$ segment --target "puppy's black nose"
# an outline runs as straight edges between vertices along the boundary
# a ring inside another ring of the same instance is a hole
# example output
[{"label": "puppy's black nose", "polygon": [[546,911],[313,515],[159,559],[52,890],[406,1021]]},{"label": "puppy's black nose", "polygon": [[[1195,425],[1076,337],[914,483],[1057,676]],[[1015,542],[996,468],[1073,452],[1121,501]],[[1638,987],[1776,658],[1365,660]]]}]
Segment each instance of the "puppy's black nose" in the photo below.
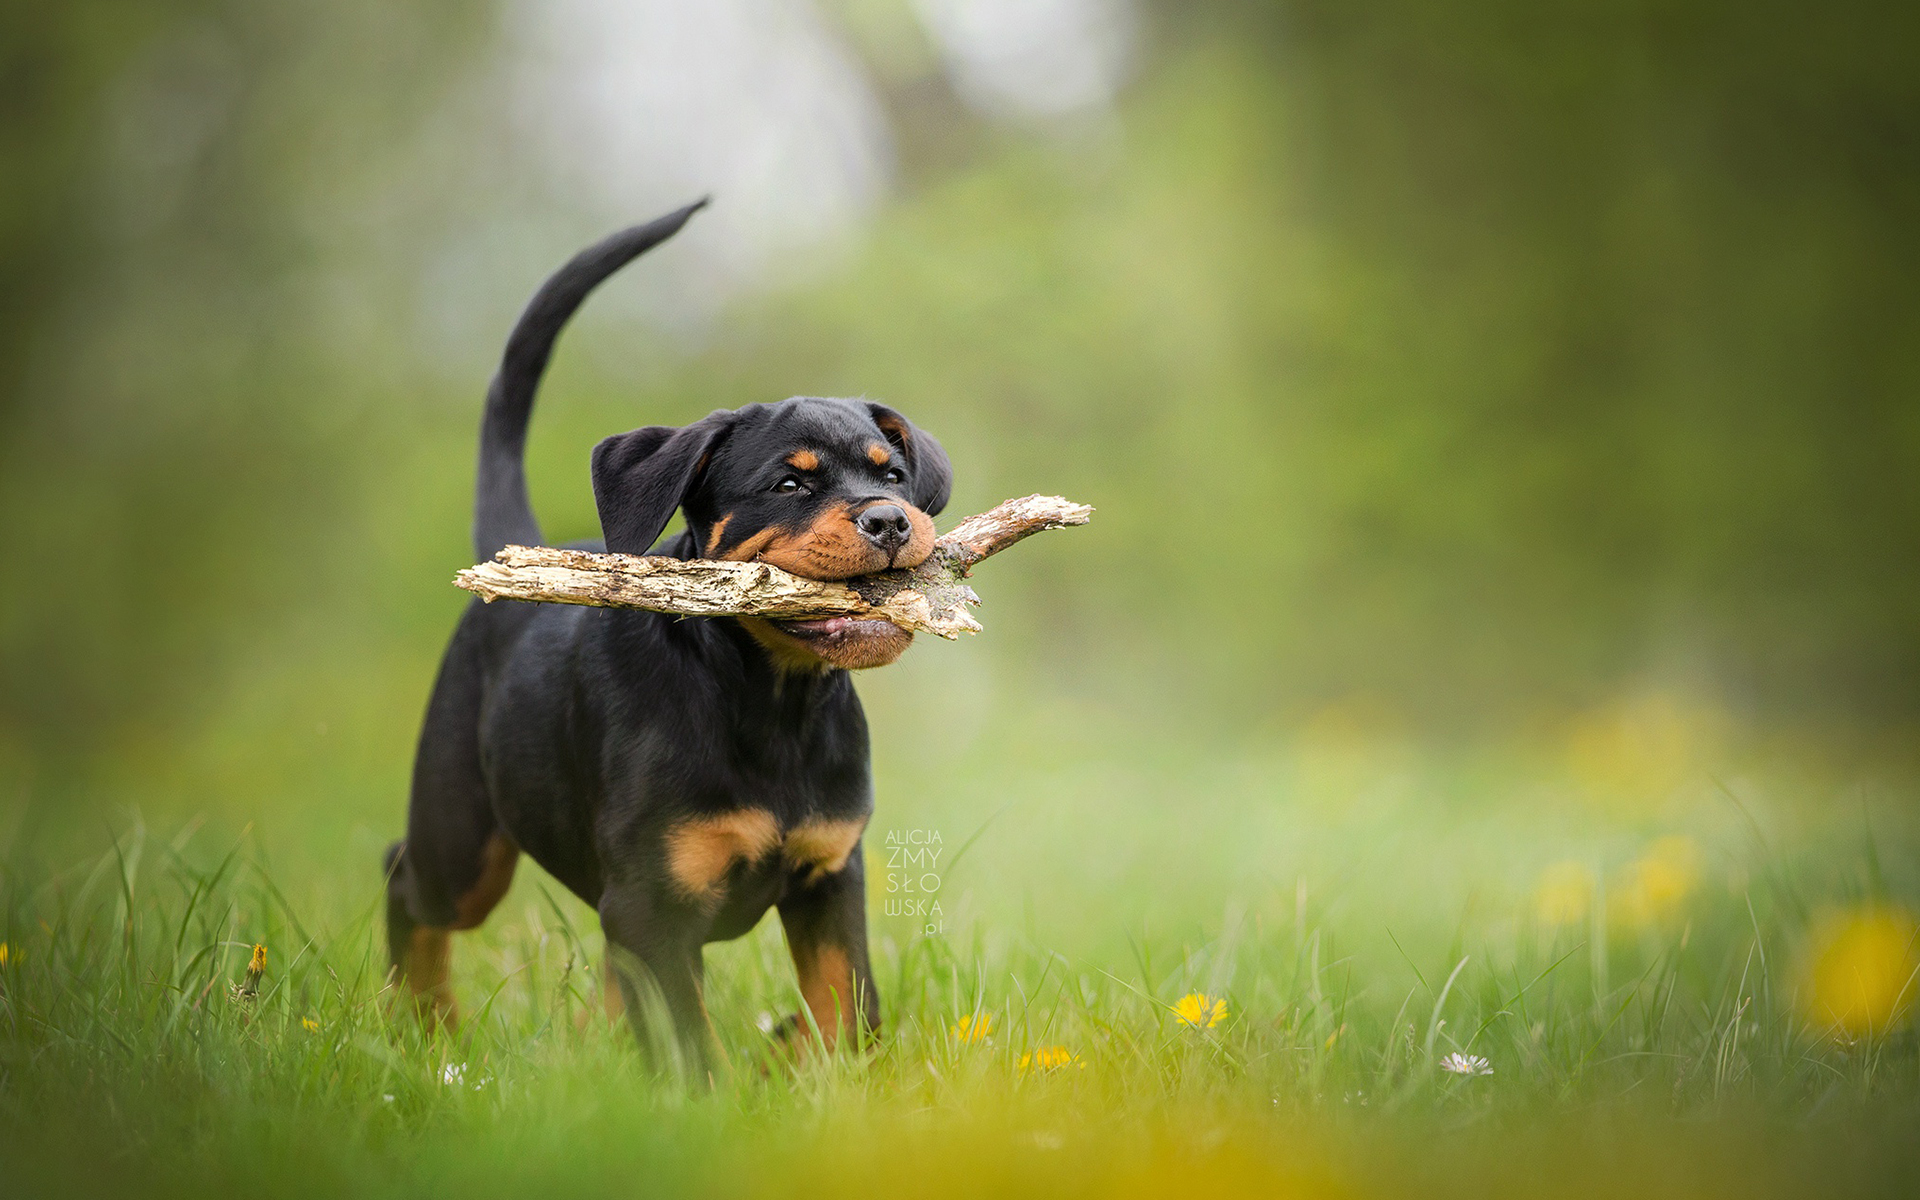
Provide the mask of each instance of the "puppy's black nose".
[{"label": "puppy's black nose", "polygon": [[862,534],[870,541],[890,554],[898,550],[910,538],[911,526],[906,514],[902,508],[893,504],[877,504],[866,509],[857,516],[857,525]]}]

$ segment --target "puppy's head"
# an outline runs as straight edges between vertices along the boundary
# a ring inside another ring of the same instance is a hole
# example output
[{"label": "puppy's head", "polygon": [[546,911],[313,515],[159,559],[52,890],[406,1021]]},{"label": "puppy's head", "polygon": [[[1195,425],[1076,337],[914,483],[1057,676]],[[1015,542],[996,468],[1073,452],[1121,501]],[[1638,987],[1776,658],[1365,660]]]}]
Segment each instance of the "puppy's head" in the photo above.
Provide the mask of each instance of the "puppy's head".
[{"label": "puppy's head", "polygon": [[[645,555],[678,507],[702,558],[766,562],[808,579],[833,580],[918,565],[932,552],[933,520],[950,495],[951,467],[939,443],[887,406],[852,400],[805,397],[715,413],[685,428],[651,427],[606,439],[594,450],[592,473],[597,503],[609,551]],[[857,669],[885,665],[903,653],[912,636],[886,621],[845,618],[798,622],[740,619],[783,670]]]}]

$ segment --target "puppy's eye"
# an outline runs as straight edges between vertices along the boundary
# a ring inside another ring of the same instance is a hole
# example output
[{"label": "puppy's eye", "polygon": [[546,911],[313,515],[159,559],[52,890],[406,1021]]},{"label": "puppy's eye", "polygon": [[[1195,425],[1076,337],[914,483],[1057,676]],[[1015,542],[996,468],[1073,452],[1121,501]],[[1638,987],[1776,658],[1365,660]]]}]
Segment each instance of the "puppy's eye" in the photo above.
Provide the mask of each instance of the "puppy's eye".
[{"label": "puppy's eye", "polygon": [[903,472],[897,468],[890,468],[884,475],[885,482],[892,484],[897,484],[903,482],[905,477]]},{"label": "puppy's eye", "polygon": [[789,476],[777,483],[773,490],[782,494],[794,494],[803,490],[803,486],[797,478]]}]

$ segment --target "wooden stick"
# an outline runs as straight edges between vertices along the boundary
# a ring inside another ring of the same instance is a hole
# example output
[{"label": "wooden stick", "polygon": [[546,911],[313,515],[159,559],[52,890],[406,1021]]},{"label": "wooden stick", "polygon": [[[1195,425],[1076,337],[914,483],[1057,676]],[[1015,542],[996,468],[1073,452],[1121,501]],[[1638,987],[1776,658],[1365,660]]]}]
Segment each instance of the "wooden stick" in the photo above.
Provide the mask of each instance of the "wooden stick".
[{"label": "wooden stick", "polygon": [[937,540],[931,554],[920,566],[837,581],[818,581],[798,577],[769,564],[629,556],[545,547],[507,546],[491,561],[459,572],[454,583],[490,602],[497,598],[640,609],[683,615],[741,615],[788,619],[813,619],[836,616],[879,617],[911,632],[926,632],[950,639],[981,628],[967,610],[980,599],[963,581],[976,564],[1038,531],[1088,523],[1093,509],[1058,497],[1036,495],[1010,501],[968,519]]}]

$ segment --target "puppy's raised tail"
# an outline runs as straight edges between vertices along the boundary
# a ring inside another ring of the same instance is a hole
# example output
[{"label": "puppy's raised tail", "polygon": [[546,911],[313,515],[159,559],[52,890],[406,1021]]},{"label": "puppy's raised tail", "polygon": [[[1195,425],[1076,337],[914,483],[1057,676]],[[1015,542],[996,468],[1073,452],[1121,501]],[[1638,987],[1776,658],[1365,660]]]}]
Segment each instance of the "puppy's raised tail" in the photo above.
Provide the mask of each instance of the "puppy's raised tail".
[{"label": "puppy's raised tail", "polygon": [[545,282],[527,306],[510,335],[498,371],[489,388],[481,430],[473,532],[476,561],[486,561],[507,544],[541,545],[541,533],[528,496],[523,462],[526,434],[536,392],[558,334],[589,292],[636,256],[674,235],[708,200],[704,198],[646,224],[623,230],[580,252]]}]

